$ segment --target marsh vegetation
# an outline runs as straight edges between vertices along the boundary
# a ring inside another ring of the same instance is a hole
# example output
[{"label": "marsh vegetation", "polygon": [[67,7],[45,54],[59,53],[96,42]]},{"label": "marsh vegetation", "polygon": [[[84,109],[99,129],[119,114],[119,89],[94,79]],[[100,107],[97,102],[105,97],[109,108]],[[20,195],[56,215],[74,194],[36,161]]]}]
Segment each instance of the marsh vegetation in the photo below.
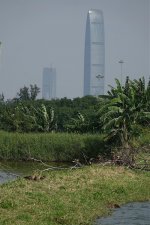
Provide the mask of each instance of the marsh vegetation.
[{"label": "marsh vegetation", "polygon": [[[46,161],[57,161],[79,162],[82,166],[74,170],[70,169],[57,171],[49,170],[48,172],[42,171],[41,177],[46,178],[42,180],[33,179],[28,181],[22,178],[11,183],[7,183],[0,186],[0,211],[1,215],[0,224],[43,224],[56,225],[60,224],[69,225],[91,225],[96,217],[108,214],[115,204],[120,205],[127,202],[150,200],[150,194],[149,190],[150,182],[150,174],[144,170],[149,170],[150,158],[150,81],[146,86],[144,78],[132,81],[127,77],[124,86],[116,79],[116,87],[111,87],[107,96],[98,96],[100,97],[87,96],[82,98],[68,99],[57,99],[49,101],[41,100],[36,100],[36,96],[31,99],[31,92],[27,99],[26,95],[29,89],[21,89],[18,97],[8,101],[4,101],[4,96],[1,96],[0,107],[0,156],[1,160],[28,160],[35,159],[41,162]],[[33,88],[37,86],[30,86]]]}]

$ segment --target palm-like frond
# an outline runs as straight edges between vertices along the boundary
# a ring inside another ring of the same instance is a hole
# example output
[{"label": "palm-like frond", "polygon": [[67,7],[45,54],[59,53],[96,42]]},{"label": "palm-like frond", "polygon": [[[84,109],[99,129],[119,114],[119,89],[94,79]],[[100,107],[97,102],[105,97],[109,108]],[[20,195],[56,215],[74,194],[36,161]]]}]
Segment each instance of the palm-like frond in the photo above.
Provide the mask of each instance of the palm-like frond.
[{"label": "palm-like frond", "polygon": [[[100,120],[103,125],[103,128],[111,137],[117,135],[119,136],[122,142],[126,142],[130,139],[130,135],[133,133],[132,130],[133,124],[138,123],[141,121],[146,121],[148,125],[149,123],[150,125],[150,112],[146,109],[150,109],[150,85],[149,83],[149,88],[146,89],[145,85],[145,81],[144,78],[138,80],[130,81],[128,77],[127,76],[126,82],[124,87],[120,84],[119,80],[116,79],[116,88],[111,87],[111,91],[110,89],[109,94],[112,98],[104,105],[99,109]],[[149,90],[149,94],[148,95],[147,89]],[[149,101],[146,100],[148,99]]]}]

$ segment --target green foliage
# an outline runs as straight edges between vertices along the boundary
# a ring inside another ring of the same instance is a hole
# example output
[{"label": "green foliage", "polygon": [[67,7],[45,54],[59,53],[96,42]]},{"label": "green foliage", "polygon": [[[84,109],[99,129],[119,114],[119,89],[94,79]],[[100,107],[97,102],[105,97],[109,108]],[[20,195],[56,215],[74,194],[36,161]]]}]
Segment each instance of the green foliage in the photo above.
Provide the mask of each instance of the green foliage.
[{"label": "green foliage", "polygon": [[116,82],[116,88],[111,87],[111,89],[108,96],[101,96],[97,97],[91,96],[86,96],[81,98],[67,99],[67,98],[47,100],[42,99],[36,100],[39,89],[36,85],[31,85],[28,87],[21,88],[18,94],[19,98],[6,101],[2,98],[0,101],[0,130],[23,132],[58,132],[91,133],[103,133],[102,126],[107,133],[109,133],[109,137],[118,137],[121,143],[129,141],[133,134],[137,134],[136,127],[139,123],[142,126],[150,126],[150,80],[146,87],[144,78],[132,81],[127,77],[125,85],[123,87],[117,79]]},{"label": "green foliage", "polygon": [[[29,132],[50,132],[54,131],[61,132],[76,132],[80,133],[89,132],[93,133],[99,131],[99,123],[97,114],[99,99],[92,96],[87,96],[82,98],[76,98],[72,100],[66,98],[53,100],[47,101],[49,100],[36,100],[32,101],[30,100],[22,101],[14,99],[11,101],[0,103],[0,129],[6,131]],[[84,122],[83,119],[80,125],[81,117],[84,117]]]},{"label": "green foliage", "polygon": [[113,88],[109,92],[111,99],[102,106],[99,111],[100,119],[103,125],[103,130],[107,133],[109,138],[115,138],[125,147],[129,147],[129,142],[131,138],[135,132],[135,127],[139,124],[143,124],[149,126],[150,122],[150,110],[149,112],[150,103],[149,86],[145,87],[145,82],[144,78],[138,80],[130,81],[128,76],[126,80],[125,86],[122,86],[116,78],[116,88],[110,87]]},{"label": "green foliage", "polygon": [[0,94],[0,103],[3,103],[4,101],[4,94],[2,94],[4,93]]},{"label": "green foliage", "polygon": [[20,88],[20,90],[17,94],[17,98],[18,96],[19,100],[24,101],[26,101],[30,99],[29,90],[29,88],[25,86],[22,88]]},{"label": "green foliage", "polygon": [[66,125],[66,130],[69,132],[83,133],[87,133],[86,132],[88,129],[88,121],[86,121],[86,119],[82,114],[78,112],[76,118],[71,118],[69,124]]},{"label": "green foliage", "polygon": [[19,93],[18,91],[17,96],[20,101],[24,101],[35,100],[40,91],[40,87],[39,89],[35,83],[34,85],[30,85],[30,88],[25,86],[22,88],[20,88]]},{"label": "green foliage", "polygon": [[60,133],[30,133],[28,134],[16,133],[0,132],[0,155],[1,159],[25,160],[27,160],[32,157],[38,159],[56,161],[71,161],[76,158],[84,161],[84,155],[89,159],[93,157],[96,158],[100,154],[106,157],[108,156],[108,151],[106,151],[106,147],[103,138],[103,136],[86,134],[82,135],[78,134]]},{"label": "green foliage", "polygon": [[32,85],[30,85],[30,98],[31,100],[35,100],[40,91],[40,90],[39,86],[38,88],[36,84]]},{"label": "green foliage", "polygon": [[32,111],[35,122],[36,130],[39,131],[43,132],[47,132],[51,131],[55,129],[55,124],[56,126],[54,119],[54,110],[53,108],[47,109],[43,103],[41,106],[37,108],[33,107],[32,106]]},{"label": "green foliage", "polygon": [[17,206],[13,203],[13,201],[6,200],[1,202],[0,203],[0,207],[4,209],[13,209]]}]

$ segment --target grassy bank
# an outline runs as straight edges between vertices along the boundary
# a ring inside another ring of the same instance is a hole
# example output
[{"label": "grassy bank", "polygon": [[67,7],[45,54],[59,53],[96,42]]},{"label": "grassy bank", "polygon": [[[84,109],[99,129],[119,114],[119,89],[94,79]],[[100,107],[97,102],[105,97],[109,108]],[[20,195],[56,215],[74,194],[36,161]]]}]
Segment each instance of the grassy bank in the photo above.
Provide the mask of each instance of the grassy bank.
[{"label": "grassy bank", "polygon": [[53,171],[46,174],[46,178],[41,181],[29,181],[22,179],[6,184],[0,186],[0,225],[7,225],[11,224],[18,225],[26,224],[47,225],[88,225],[93,224],[94,220],[99,216],[106,215],[110,212],[110,209],[115,203],[120,205],[132,201],[141,201],[150,200],[150,173],[138,171],[139,172],[128,170],[122,167],[103,167],[99,165],[94,165],[94,166],[82,168],[77,170],[57,171]]},{"label": "grassy bank", "polygon": [[21,160],[25,160],[31,157],[38,159],[54,161],[71,161],[76,158],[83,160],[83,154],[90,158],[91,157],[95,157],[99,154],[107,154],[108,150],[106,150],[105,144],[103,139],[103,135],[96,134],[92,135],[88,134],[81,135],[79,134],[57,133],[28,133],[24,134],[20,133],[16,133],[0,132],[0,159]]}]

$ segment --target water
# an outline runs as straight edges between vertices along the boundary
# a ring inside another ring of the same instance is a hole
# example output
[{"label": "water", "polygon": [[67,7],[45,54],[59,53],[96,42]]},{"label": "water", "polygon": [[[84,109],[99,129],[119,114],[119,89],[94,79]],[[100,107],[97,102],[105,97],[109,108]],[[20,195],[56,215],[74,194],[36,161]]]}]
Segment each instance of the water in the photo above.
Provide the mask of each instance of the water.
[{"label": "water", "polygon": [[112,216],[106,218],[102,218],[97,220],[95,225],[150,225],[150,202],[140,202],[136,203],[130,203],[125,205],[118,209],[115,209],[113,214],[112,215]]},{"label": "water", "polygon": [[0,184],[4,183],[8,181],[16,179],[21,176],[33,175],[31,174],[35,171],[37,171],[37,172],[45,169],[49,167],[66,167],[70,166],[69,164],[55,163],[46,163],[48,164],[47,166],[41,163],[35,162],[11,162],[1,161],[0,164]]},{"label": "water", "polygon": [[5,183],[5,182],[13,180],[17,178],[18,177],[17,174],[12,174],[8,172],[0,171],[0,184]]},{"label": "water", "polygon": [[30,175],[31,175],[32,172],[37,169],[41,169],[41,165],[37,164],[39,163],[27,162],[8,162],[2,161],[4,162],[0,162],[0,184],[16,179],[21,176]]}]

